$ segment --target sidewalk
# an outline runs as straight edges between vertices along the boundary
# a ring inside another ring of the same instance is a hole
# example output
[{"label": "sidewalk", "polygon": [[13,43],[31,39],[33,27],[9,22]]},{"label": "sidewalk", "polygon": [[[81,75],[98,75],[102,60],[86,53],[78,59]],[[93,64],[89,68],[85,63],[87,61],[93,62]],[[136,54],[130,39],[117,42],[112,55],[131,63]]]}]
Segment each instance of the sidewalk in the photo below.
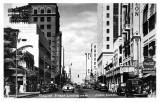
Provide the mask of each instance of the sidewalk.
[{"label": "sidewalk", "polygon": [[151,93],[153,94],[148,94],[148,98],[156,98],[156,93]]},{"label": "sidewalk", "polygon": [[[17,96],[17,98],[20,98],[28,96],[37,95],[41,92],[26,92],[24,93],[19,93]],[[9,98],[16,98],[16,95],[9,95]]]}]

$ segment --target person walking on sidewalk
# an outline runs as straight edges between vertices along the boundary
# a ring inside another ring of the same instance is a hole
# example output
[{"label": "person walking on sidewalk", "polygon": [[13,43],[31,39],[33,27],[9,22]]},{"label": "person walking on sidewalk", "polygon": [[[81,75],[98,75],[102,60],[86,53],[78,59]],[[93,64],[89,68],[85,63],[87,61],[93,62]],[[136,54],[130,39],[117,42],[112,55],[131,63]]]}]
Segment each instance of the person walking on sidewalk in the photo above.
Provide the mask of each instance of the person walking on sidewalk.
[{"label": "person walking on sidewalk", "polygon": [[114,93],[115,86],[113,82],[111,85],[112,93]]},{"label": "person walking on sidewalk", "polygon": [[9,84],[6,84],[5,87],[5,97],[9,97],[10,88]]}]

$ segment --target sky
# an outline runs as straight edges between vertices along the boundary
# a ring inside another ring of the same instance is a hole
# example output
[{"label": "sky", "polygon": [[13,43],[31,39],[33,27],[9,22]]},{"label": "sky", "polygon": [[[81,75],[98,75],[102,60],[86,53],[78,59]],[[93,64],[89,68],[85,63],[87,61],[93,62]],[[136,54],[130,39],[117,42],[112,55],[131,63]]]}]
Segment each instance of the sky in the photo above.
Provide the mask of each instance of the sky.
[{"label": "sky", "polygon": [[[72,77],[74,82],[80,82],[80,84],[85,77],[86,67],[86,60],[85,53],[89,53],[91,50],[91,43],[95,43],[96,42],[97,26],[97,4],[95,3],[78,3],[80,4],[72,3],[61,3],[59,4],[58,4],[60,16],[60,29],[62,32],[62,45],[64,46],[65,54],[65,65],[67,66],[71,64],[72,63],[71,69]],[[78,75],[79,73],[79,77],[78,79]]]},{"label": "sky", "polygon": [[[77,83],[81,83],[83,78],[85,78],[86,67],[86,60],[85,53],[89,53],[91,50],[91,43],[95,43],[96,42],[97,26],[97,4],[95,3],[59,3],[56,5],[58,5],[60,16],[60,29],[62,32],[62,45],[64,48],[65,63],[66,69],[72,63],[71,69],[72,75],[72,81],[76,82]],[[10,25],[9,20],[8,14],[5,12],[8,12],[8,8],[13,7],[27,5],[27,3],[14,3],[12,4],[4,4],[4,25],[5,27]],[[78,75],[79,73],[79,77],[78,79]]]}]

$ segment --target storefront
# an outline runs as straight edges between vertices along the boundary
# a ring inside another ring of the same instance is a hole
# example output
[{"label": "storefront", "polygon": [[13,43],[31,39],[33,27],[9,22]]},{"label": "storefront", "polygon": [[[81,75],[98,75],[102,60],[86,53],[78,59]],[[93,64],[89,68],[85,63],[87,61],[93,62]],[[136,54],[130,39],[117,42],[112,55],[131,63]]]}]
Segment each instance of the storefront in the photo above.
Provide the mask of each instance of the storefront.
[{"label": "storefront", "polygon": [[156,92],[156,65],[155,67],[156,62],[151,58],[146,58],[143,63],[143,67],[142,70],[143,74],[142,79],[144,81],[144,85],[146,89],[147,89],[150,94],[152,92],[150,91],[155,92]]}]

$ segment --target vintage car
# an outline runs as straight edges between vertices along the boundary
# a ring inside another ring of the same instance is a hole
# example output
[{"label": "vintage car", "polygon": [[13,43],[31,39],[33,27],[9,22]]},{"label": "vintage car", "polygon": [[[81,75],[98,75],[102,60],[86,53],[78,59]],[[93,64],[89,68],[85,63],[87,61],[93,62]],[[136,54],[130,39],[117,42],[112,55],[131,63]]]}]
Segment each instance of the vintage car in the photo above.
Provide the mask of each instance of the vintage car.
[{"label": "vintage car", "polygon": [[126,87],[125,94],[126,97],[131,96],[132,97],[136,96],[137,97],[147,97],[148,95],[145,91],[143,87],[143,81],[140,79],[128,79],[126,83]]},{"label": "vintage car", "polygon": [[126,83],[120,83],[117,88],[117,95],[125,95],[126,85]]},{"label": "vintage car", "polygon": [[74,93],[74,88],[72,84],[66,83],[68,84],[66,84],[62,87],[63,93],[67,92],[71,92]]},{"label": "vintage car", "polygon": [[99,91],[104,90],[108,91],[108,86],[107,85],[103,83],[99,83],[98,88]]},{"label": "vintage car", "polygon": [[42,84],[40,87],[40,93],[49,93],[50,91],[50,85],[48,84]]}]

